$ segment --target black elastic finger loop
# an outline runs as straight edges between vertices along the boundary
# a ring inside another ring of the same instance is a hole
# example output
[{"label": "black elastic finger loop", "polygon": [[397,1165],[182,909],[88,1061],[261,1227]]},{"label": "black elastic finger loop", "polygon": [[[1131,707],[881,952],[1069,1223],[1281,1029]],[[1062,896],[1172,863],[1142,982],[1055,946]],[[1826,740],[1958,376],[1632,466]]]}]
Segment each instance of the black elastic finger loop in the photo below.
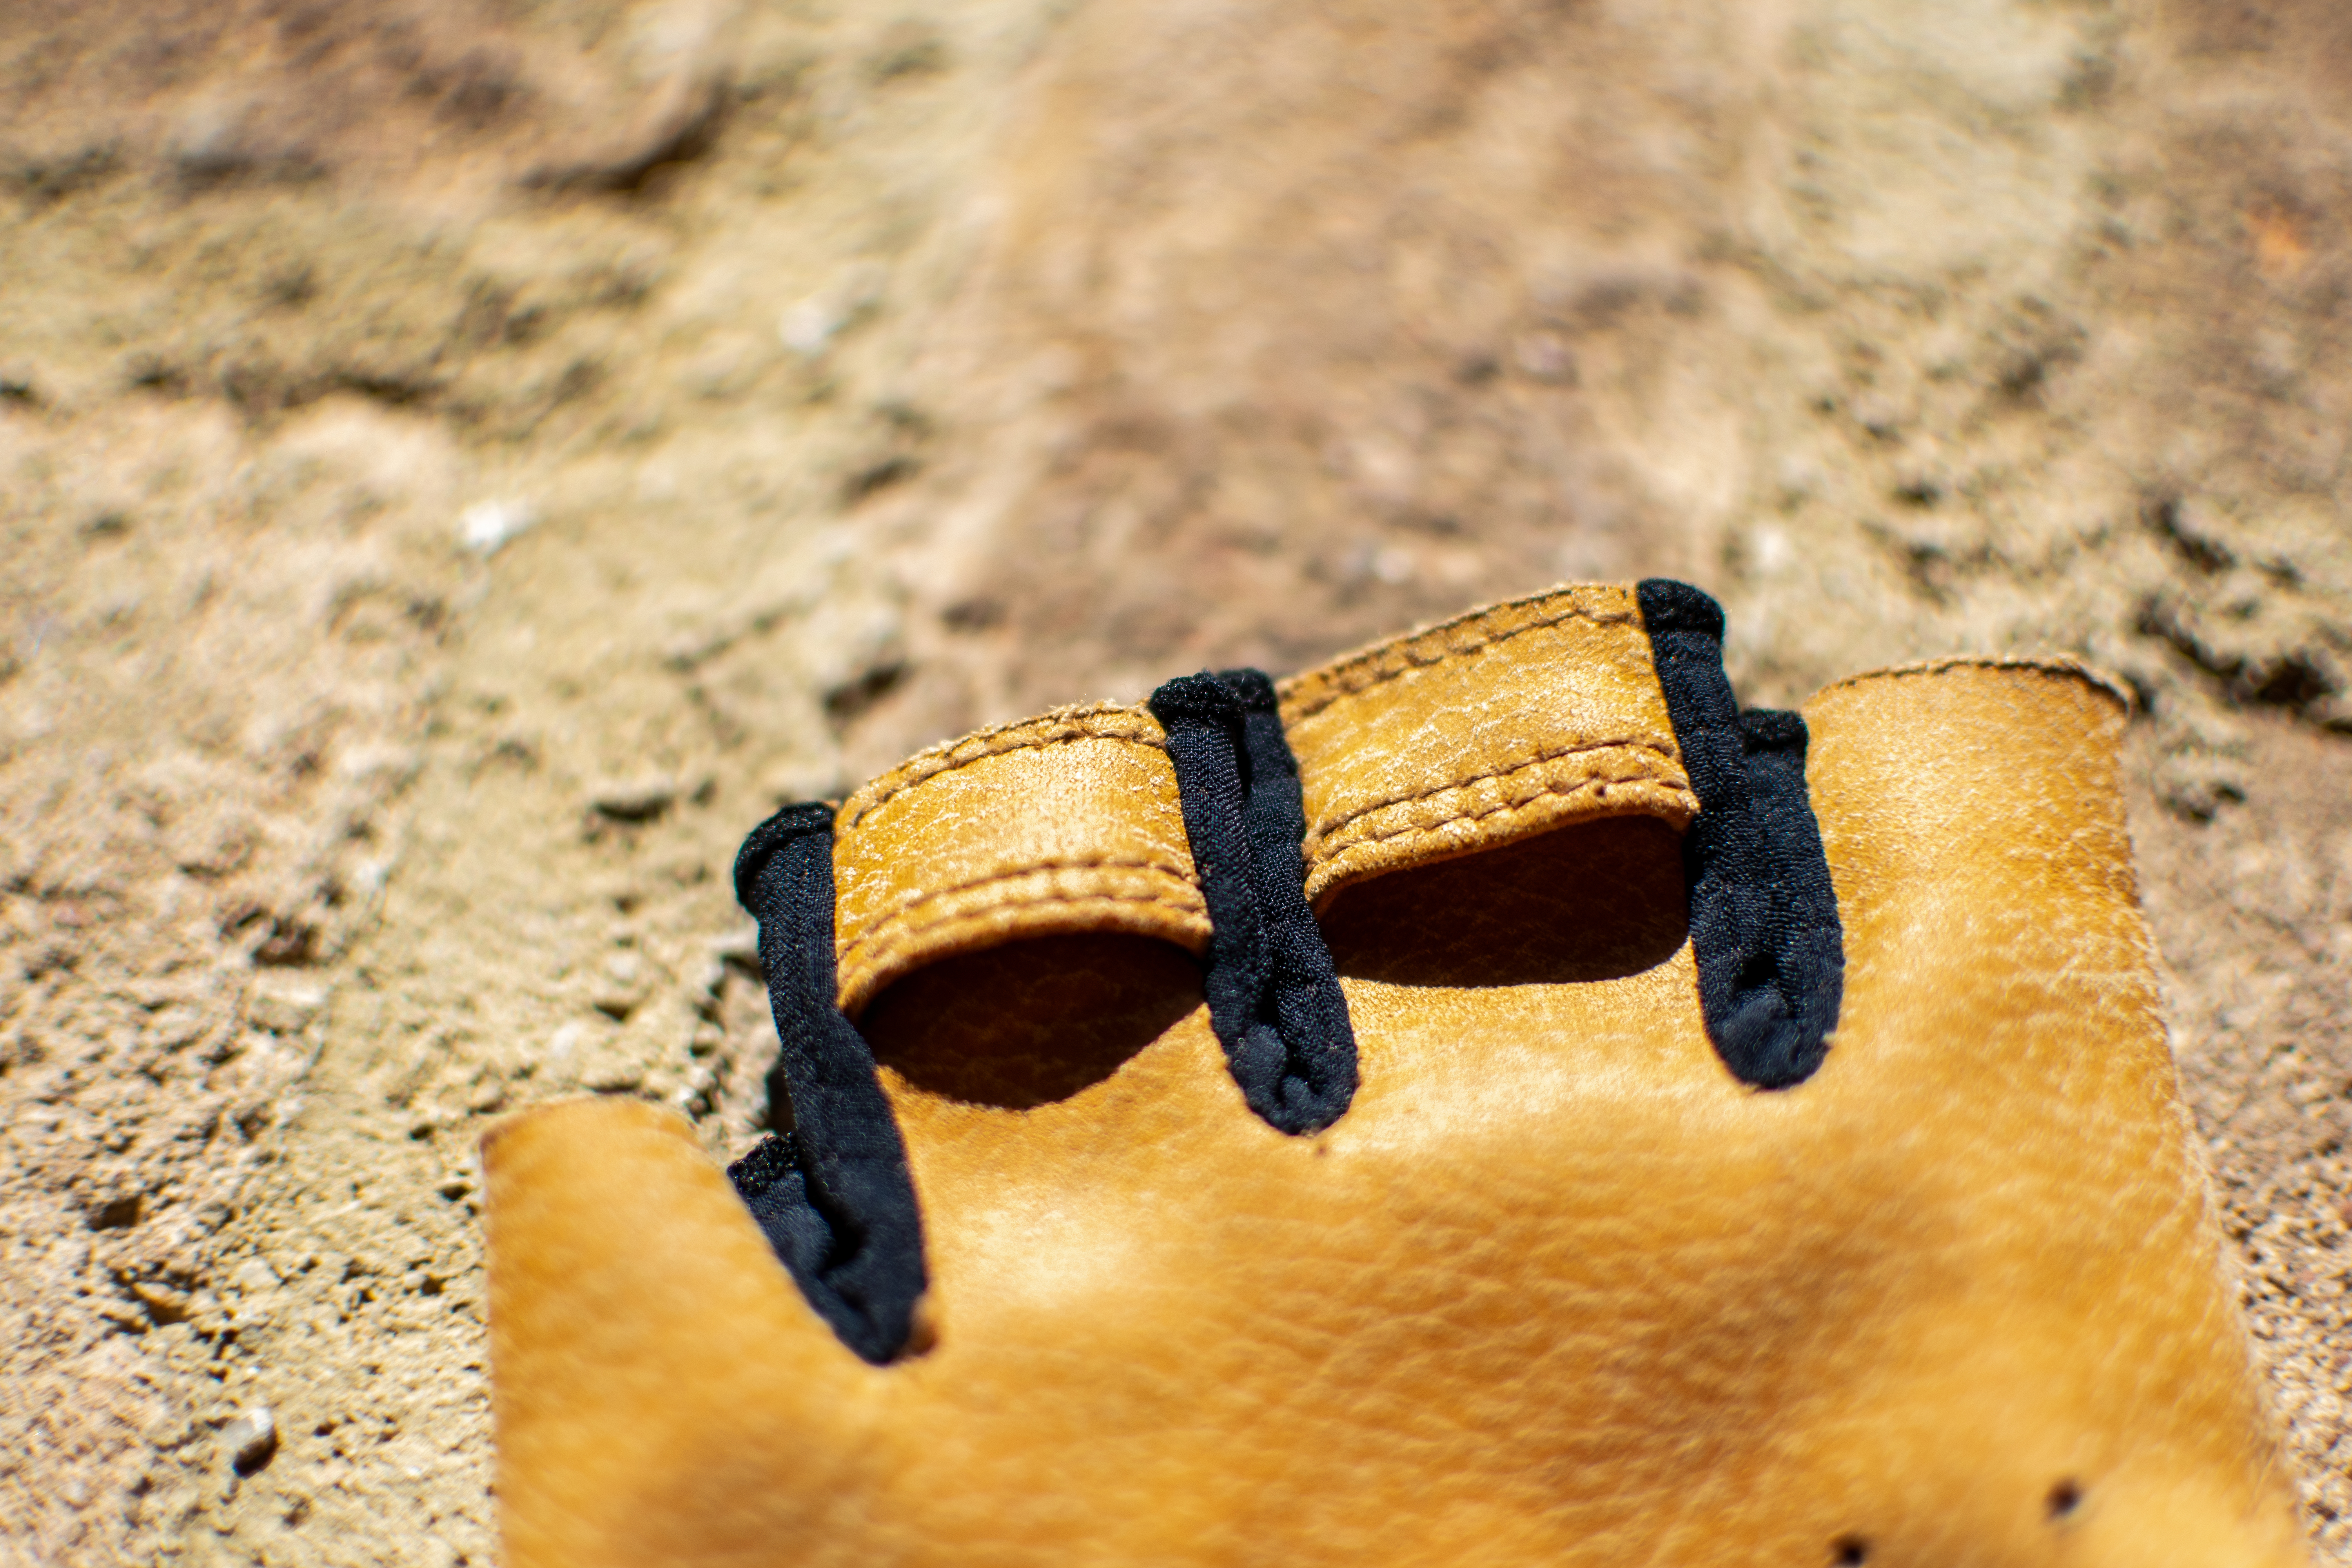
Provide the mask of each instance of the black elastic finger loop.
[{"label": "black elastic finger loop", "polygon": [[1683,842],[1691,932],[1706,1026],[1719,1055],[1735,1076],[1759,1088],[1787,1088],[1811,1077],[1823,1061],[1843,997],[1843,933],[1824,851],[1803,776],[1808,734],[1799,714],[1769,710],[1739,710],[1722,665],[1723,613],[1712,598],[1686,584],[1649,578],[1636,591],[1660,683],[1700,811]]},{"label": "black elastic finger loop", "polygon": [[789,1108],[791,1130],[764,1141],[729,1168],[729,1175],[810,1304],[854,1352],[879,1365],[901,1354],[912,1335],[916,1305],[927,1288],[920,1219],[904,1146],[866,1042],[839,1008],[834,938],[833,807],[812,802],[783,808],[748,836],[734,867],[738,900],[760,922],[760,952],[782,1050],[767,1083],[772,1117]]},{"label": "black elastic finger loop", "polygon": [[1213,930],[1203,980],[1212,1023],[1246,1102],[1264,1121],[1286,1132],[1303,1135],[1327,1128],[1347,1110],[1359,1083],[1355,1040],[1331,957],[1304,898],[1304,809],[1296,762],[1284,735],[1271,680],[1259,671],[1244,669],[1178,678],[1159,688],[1149,703],[1166,732],[1188,837]]}]

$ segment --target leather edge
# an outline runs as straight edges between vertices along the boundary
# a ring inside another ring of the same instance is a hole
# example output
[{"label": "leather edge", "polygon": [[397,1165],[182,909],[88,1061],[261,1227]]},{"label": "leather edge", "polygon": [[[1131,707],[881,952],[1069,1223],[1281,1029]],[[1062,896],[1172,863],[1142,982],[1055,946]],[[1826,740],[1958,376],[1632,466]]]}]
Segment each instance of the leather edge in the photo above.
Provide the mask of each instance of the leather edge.
[{"label": "leather edge", "polygon": [[1040,715],[989,728],[932,745],[852,793],[835,814],[835,841],[856,828],[863,819],[898,795],[937,776],[986,758],[1024,749],[1085,740],[1124,740],[1164,751],[1165,732],[1148,710],[1137,705],[1097,702],[1061,706]]},{"label": "leather edge", "polygon": [[[1144,858],[1118,859],[1108,850],[1072,847],[1057,857],[1003,862],[946,886],[921,884],[886,908],[857,913],[853,929],[844,923],[851,905],[836,903],[838,1005],[854,1019],[891,984],[931,963],[1024,940],[1090,931],[1118,932],[1165,941],[1199,955],[1210,943],[1210,921],[1181,837]],[[884,832],[891,803],[960,770],[1025,751],[1101,742],[1139,747],[1167,768],[1165,731],[1147,708],[1110,702],[1069,705],[935,744],[854,792],[835,814],[835,853],[837,884],[860,862],[858,837],[870,825]]]},{"label": "leather edge", "polygon": [[[1412,806],[1449,795],[1470,795],[1481,786],[1541,769],[1553,773],[1528,797],[1475,807],[1467,802],[1433,821],[1408,821],[1393,826],[1378,826],[1332,848],[1319,846],[1310,854],[1306,896],[1319,913],[1344,889],[1385,875],[1497,848],[1570,826],[1626,816],[1645,816],[1664,820],[1680,833],[1696,816],[1697,804],[1679,773],[1596,778],[1587,759],[1596,751],[1638,753],[1641,748],[1630,743],[1612,743],[1529,763],[1502,773],[1452,785],[1432,796],[1395,805]],[[1350,818],[1349,826],[1365,823],[1391,808],[1377,808]]]},{"label": "leather edge", "polygon": [[[1632,587],[1626,584],[1559,584],[1531,595],[1503,601],[1370,644],[1275,684],[1286,728],[1414,669],[1491,646],[1524,633],[1578,618],[1641,627]],[[1595,599],[1620,600],[1620,607],[1606,610],[1592,603]]]},{"label": "leather edge", "polygon": [[922,901],[938,906],[912,918],[896,910],[875,921],[841,952],[839,1007],[854,1019],[891,984],[929,964],[1017,942],[1057,935],[1098,932],[1129,934],[1169,942],[1198,956],[1209,947],[1210,923],[1197,888],[1190,879],[1159,866],[1104,864],[1027,868],[926,895]]},{"label": "leather edge", "polygon": [[1800,708],[1832,692],[1870,681],[1934,676],[1959,669],[2015,670],[2073,678],[2117,703],[2126,713],[2137,710],[2138,704],[2129,686],[2118,676],[2077,656],[2062,652],[2019,655],[1962,654],[1941,656],[1858,672],[1825,685],[1807,698]]}]

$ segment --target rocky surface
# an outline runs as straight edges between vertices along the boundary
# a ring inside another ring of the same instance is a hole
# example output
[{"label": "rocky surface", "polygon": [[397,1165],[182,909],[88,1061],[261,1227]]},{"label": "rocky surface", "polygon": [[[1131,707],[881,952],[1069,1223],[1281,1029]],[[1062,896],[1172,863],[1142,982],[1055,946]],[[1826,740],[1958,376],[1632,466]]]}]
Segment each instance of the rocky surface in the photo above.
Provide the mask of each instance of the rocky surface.
[{"label": "rocky surface", "polygon": [[485,1563],[493,1559],[474,1140],[504,1110],[585,1088],[667,1100],[726,1153],[751,1138],[770,1036],[724,872],[740,832],[779,798],[833,790],[947,732],[1222,660],[1287,669],[1421,618],[1570,577],[1691,576],[1732,611],[1734,673],[1753,700],[1785,700],[1850,669],[1954,647],[2083,649],[2137,691],[2133,811],[2147,901],[2173,976],[2176,1042],[2321,1551],[2350,1562],[2352,904],[2352,13],[2328,0],[1812,0],[1286,6],[1257,0],[912,5],[31,0],[0,14],[0,1562]]}]

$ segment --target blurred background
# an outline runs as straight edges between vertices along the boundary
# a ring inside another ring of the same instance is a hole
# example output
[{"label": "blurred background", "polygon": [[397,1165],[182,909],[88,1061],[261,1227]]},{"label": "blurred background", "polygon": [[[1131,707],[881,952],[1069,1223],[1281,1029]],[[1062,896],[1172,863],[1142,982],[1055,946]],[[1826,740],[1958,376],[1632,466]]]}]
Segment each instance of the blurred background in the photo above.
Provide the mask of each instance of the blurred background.
[{"label": "blurred background", "polygon": [[2182,1067],[2316,1542],[2352,1563],[2352,8],[2332,0],[12,0],[0,14],[0,1562],[488,1564],[495,1557],[474,1140],[502,1111],[587,1088],[675,1103],[723,1156],[750,1141],[773,1037],[726,872],[740,835],[781,799],[836,792],[929,741],[1066,700],[1127,698],[1208,662],[1292,670],[1417,622],[1568,579],[1682,575],[1723,599],[1742,694],[1783,703],[1853,669],[1950,650],[2079,649],[2136,690],[2130,806]]}]

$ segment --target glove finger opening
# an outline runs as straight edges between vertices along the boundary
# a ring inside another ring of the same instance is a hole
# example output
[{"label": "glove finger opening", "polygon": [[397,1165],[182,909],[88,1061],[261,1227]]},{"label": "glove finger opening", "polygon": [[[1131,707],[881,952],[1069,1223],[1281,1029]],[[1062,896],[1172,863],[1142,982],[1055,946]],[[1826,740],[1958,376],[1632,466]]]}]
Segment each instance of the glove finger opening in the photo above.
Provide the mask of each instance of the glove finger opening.
[{"label": "glove finger opening", "polygon": [[1668,824],[1644,816],[1574,825],[1475,854],[1391,873],[1343,889],[1325,912],[1323,929],[1341,975],[1406,985],[1459,987],[1592,982],[1622,978],[1668,962],[1688,936],[1679,835]]},{"label": "glove finger opening", "polygon": [[1171,943],[1112,931],[1033,939],[940,961],[897,982],[870,1004],[860,1024],[878,1064],[916,1091],[975,1105],[1021,1110],[1066,1100],[1105,1080],[1202,1003],[1201,971],[1192,955]]}]

